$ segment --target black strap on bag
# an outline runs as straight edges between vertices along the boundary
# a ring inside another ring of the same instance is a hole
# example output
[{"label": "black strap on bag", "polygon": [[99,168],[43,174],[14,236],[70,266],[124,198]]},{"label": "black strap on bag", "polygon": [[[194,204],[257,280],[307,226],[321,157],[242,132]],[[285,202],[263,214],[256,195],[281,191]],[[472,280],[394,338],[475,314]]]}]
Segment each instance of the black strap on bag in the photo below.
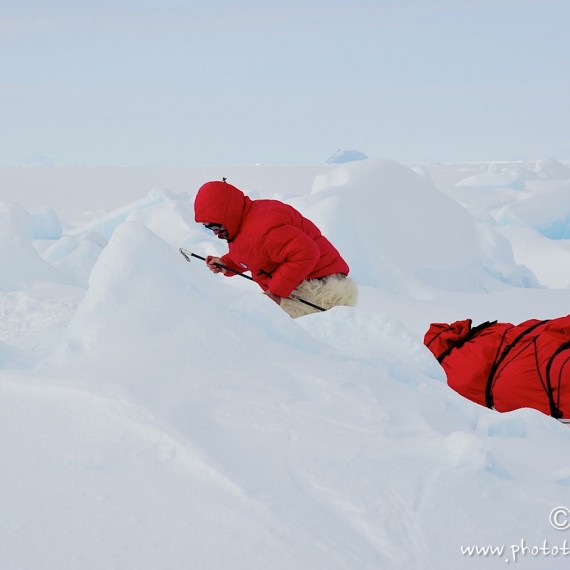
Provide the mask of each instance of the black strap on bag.
[{"label": "black strap on bag", "polygon": [[[496,319],[495,321],[487,321],[476,326],[470,329],[466,336],[448,348],[442,353],[437,357],[437,361],[441,364],[444,359],[449,355],[454,348],[459,348],[467,342],[471,340],[475,337],[483,330],[497,323]],[[436,339],[441,333],[447,331],[443,331],[437,335],[432,340],[428,345]]]},{"label": "black strap on bag", "polygon": [[536,329],[549,321],[548,319],[536,323],[523,331],[509,344],[505,346],[501,353],[501,347],[507,332],[504,334],[500,344],[487,381],[485,393],[486,405],[489,408],[494,408],[494,402],[492,390],[497,376],[499,367],[504,361],[514,347],[518,345],[521,341]]},{"label": "black strap on bag", "polygon": [[564,367],[570,360],[570,353],[566,358],[560,368],[557,381],[557,385],[558,401],[555,401],[554,396],[554,390],[551,375],[551,368],[554,360],[562,351],[570,349],[570,341],[566,341],[560,345],[552,355],[549,360],[546,367],[546,386],[543,385],[546,391],[549,400],[551,416],[558,419],[562,418],[563,414],[559,407],[560,393],[561,392],[560,388],[562,377],[562,371]]}]

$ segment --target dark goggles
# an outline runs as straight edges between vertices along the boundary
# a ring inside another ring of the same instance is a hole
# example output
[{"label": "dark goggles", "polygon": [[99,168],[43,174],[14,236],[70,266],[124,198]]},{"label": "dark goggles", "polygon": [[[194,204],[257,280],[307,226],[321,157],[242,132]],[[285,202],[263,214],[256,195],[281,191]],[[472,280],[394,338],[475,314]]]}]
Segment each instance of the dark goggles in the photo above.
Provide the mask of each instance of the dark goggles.
[{"label": "dark goggles", "polygon": [[222,225],[217,223],[203,223],[204,227],[210,230],[215,231],[219,231],[222,229]]}]

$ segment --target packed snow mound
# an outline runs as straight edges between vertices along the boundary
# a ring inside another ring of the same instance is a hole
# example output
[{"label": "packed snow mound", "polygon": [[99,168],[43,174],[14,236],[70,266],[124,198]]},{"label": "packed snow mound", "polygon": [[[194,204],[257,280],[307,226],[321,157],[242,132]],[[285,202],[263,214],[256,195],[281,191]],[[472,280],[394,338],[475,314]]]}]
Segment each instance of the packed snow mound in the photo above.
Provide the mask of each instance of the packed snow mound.
[{"label": "packed snow mound", "polygon": [[521,199],[507,204],[493,213],[498,224],[502,226],[512,226],[533,228],[548,238],[557,240],[570,238],[570,181],[564,181],[551,186],[527,190]]},{"label": "packed snow mound", "polygon": [[543,179],[562,180],[566,180],[570,179],[570,167],[552,159],[537,161],[533,170],[539,178]]},{"label": "packed snow mound", "polygon": [[44,259],[50,263],[70,285],[87,289],[89,276],[96,261],[107,243],[97,232],[86,231],[77,235],[64,235],[59,239],[50,244],[43,252]]},{"label": "packed snow mound", "polygon": [[[503,179],[495,186],[483,184],[478,174],[466,179],[448,190],[448,194],[464,206],[493,240],[499,246],[496,235],[501,234],[506,240],[501,249],[509,248],[517,266],[526,268],[527,273],[533,275],[535,282],[517,272],[527,286],[536,287],[538,283],[551,288],[565,288],[570,285],[570,272],[566,269],[569,247],[570,229],[570,183],[566,175],[566,165],[549,160],[530,164],[492,164],[487,167],[487,176],[498,176]],[[503,259],[499,273],[506,276],[512,274],[512,265],[503,263],[505,259],[490,253],[496,267],[499,259]],[[459,171],[471,171],[483,169],[482,165],[464,165]],[[507,187],[505,177],[517,183]],[[437,180],[438,172],[431,171]],[[512,279],[508,278],[503,281],[514,283]]]},{"label": "packed snow mound", "polygon": [[530,267],[541,285],[553,289],[567,289],[570,285],[570,239],[550,239],[535,229],[529,227],[508,225],[500,228],[501,233],[506,236],[513,250],[515,257],[519,262]]},{"label": "packed snow mound", "polygon": [[0,259],[2,259],[2,270],[0,274],[0,291],[11,291],[29,287],[43,282],[62,281],[56,270],[40,256],[33,246],[33,223],[31,215],[17,204],[9,202],[0,202]]},{"label": "packed snow mound", "polygon": [[[181,195],[164,190],[152,190],[145,196],[135,201],[115,209],[93,220],[89,223],[65,232],[68,236],[82,235],[90,232],[99,234],[104,240],[109,240],[115,229],[127,220],[140,220],[159,235],[171,241],[181,240],[189,230],[188,217],[184,218],[177,206],[181,201],[188,202],[188,195]],[[193,216],[190,221],[194,225]]]},{"label": "packed snow mound", "polygon": [[[235,568],[234,539],[248,552],[256,552],[260,543],[279,560],[290,560],[286,537],[308,550],[310,539],[283,527],[276,536],[274,519],[262,504],[258,504],[218,469],[204,453],[173,433],[166,433],[145,410],[119,400],[91,393],[73,386],[21,381],[18,377],[7,375],[0,386],[0,443],[4,463],[11,467],[4,470],[1,496],[4,516],[10,516],[10,529],[4,527],[0,559],[4,568],[90,568],[116,567],[145,569],[173,567],[193,567],[197,560],[209,560],[201,568]],[[286,561],[271,567],[288,568]],[[42,548],[42,558],[38,560],[37,546]],[[25,526],[26,532],[13,532]],[[40,471],[41,481],[34,476]]]},{"label": "packed snow mound", "polygon": [[[105,213],[92,219],[88,223],[68,229],[59,239],[54,239],[43,248],[43,256],[60,274],[69,284],[87,289],[90,273],[99,256],[117,229],[126,222],[137,221],[170,244],[174,244],[196,234],[198,229],[194,223],[192,203],[188,194],[178,194],[164,190],[151,190],[146,196]],[[41,237],[46,240],[46,231]]]},{"label": "packed snow mound", "polygon": [[45,207],[33,212],[32,211],[33,238],[38,240],[42,239],[49,240],[56,240],[61,238],[63,232],[61,223],[56,213],[52,208]]},{"label": "packed snow mound", "polygon": [[523,165],[503,165],[499,163],[489,165],[487,172],[474,175],[461,180],[457,184],[458,187],[493,188],[511,188],[517,190],[524,189],[525,181],[536,178],[536,174]]},{"label": "packed snow mound", "polygon": [[[294,204],[311,218],[351,262],[352,273],[359,283],[380,287],[393,292],[403,292],[420,296],[429,295],[430,286],[466,291],[487,290],[505,285],[526,286],[536,284],[531,273],[515,264],[512,254],[504,239],[487,226],[477,224],[472,216],[456,201],[435,188],[427,178],[400,164],[382,160],[369,160],[365,162],[341,166],[317,178],[310,196],[297,200]],[[494,254],[500,251],[501,255],[498,260]]]}]

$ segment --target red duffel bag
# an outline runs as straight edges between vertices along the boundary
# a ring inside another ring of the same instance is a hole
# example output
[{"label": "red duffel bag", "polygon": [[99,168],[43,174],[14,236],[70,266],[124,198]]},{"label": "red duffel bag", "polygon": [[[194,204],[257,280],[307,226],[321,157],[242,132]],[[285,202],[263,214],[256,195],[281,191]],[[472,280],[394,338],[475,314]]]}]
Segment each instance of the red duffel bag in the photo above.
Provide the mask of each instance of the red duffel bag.
[{"label": "red duffel bag", "polygon": [[503,412],[525,407],[533,408],[557,418],[570,418],[570,315],[556,319],[541,321],[534,319],[515,325],[508,323],[487,322],[475,327],[471,327],[471,320],[467,319],[450,324],[432,323],[424,337],[424,343],[444,368],[449,386],[465,397],[475,402]]}]

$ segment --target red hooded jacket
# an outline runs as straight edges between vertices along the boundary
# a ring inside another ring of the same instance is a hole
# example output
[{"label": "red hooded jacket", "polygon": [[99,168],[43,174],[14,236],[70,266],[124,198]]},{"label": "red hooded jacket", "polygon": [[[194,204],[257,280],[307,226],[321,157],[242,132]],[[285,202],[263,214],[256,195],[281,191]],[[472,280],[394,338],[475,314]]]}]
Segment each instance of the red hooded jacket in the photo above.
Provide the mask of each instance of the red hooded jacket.
[{"label": "red hooded jacket", "polygon": [[334,246],[324,237],[316,226],[292,207],[276,200],[252,200],[240,190],[225,182],[214,181],[204,184],[198,191],[194,205],[196,223],[221,223],[228,231],[229,252],[222,259],[224,264],[240,273],[250,271],[253,278],[263,289],[281,297],[287,297],[303,280],[318,278],[337,273],[348,274],[349,268]]}]

